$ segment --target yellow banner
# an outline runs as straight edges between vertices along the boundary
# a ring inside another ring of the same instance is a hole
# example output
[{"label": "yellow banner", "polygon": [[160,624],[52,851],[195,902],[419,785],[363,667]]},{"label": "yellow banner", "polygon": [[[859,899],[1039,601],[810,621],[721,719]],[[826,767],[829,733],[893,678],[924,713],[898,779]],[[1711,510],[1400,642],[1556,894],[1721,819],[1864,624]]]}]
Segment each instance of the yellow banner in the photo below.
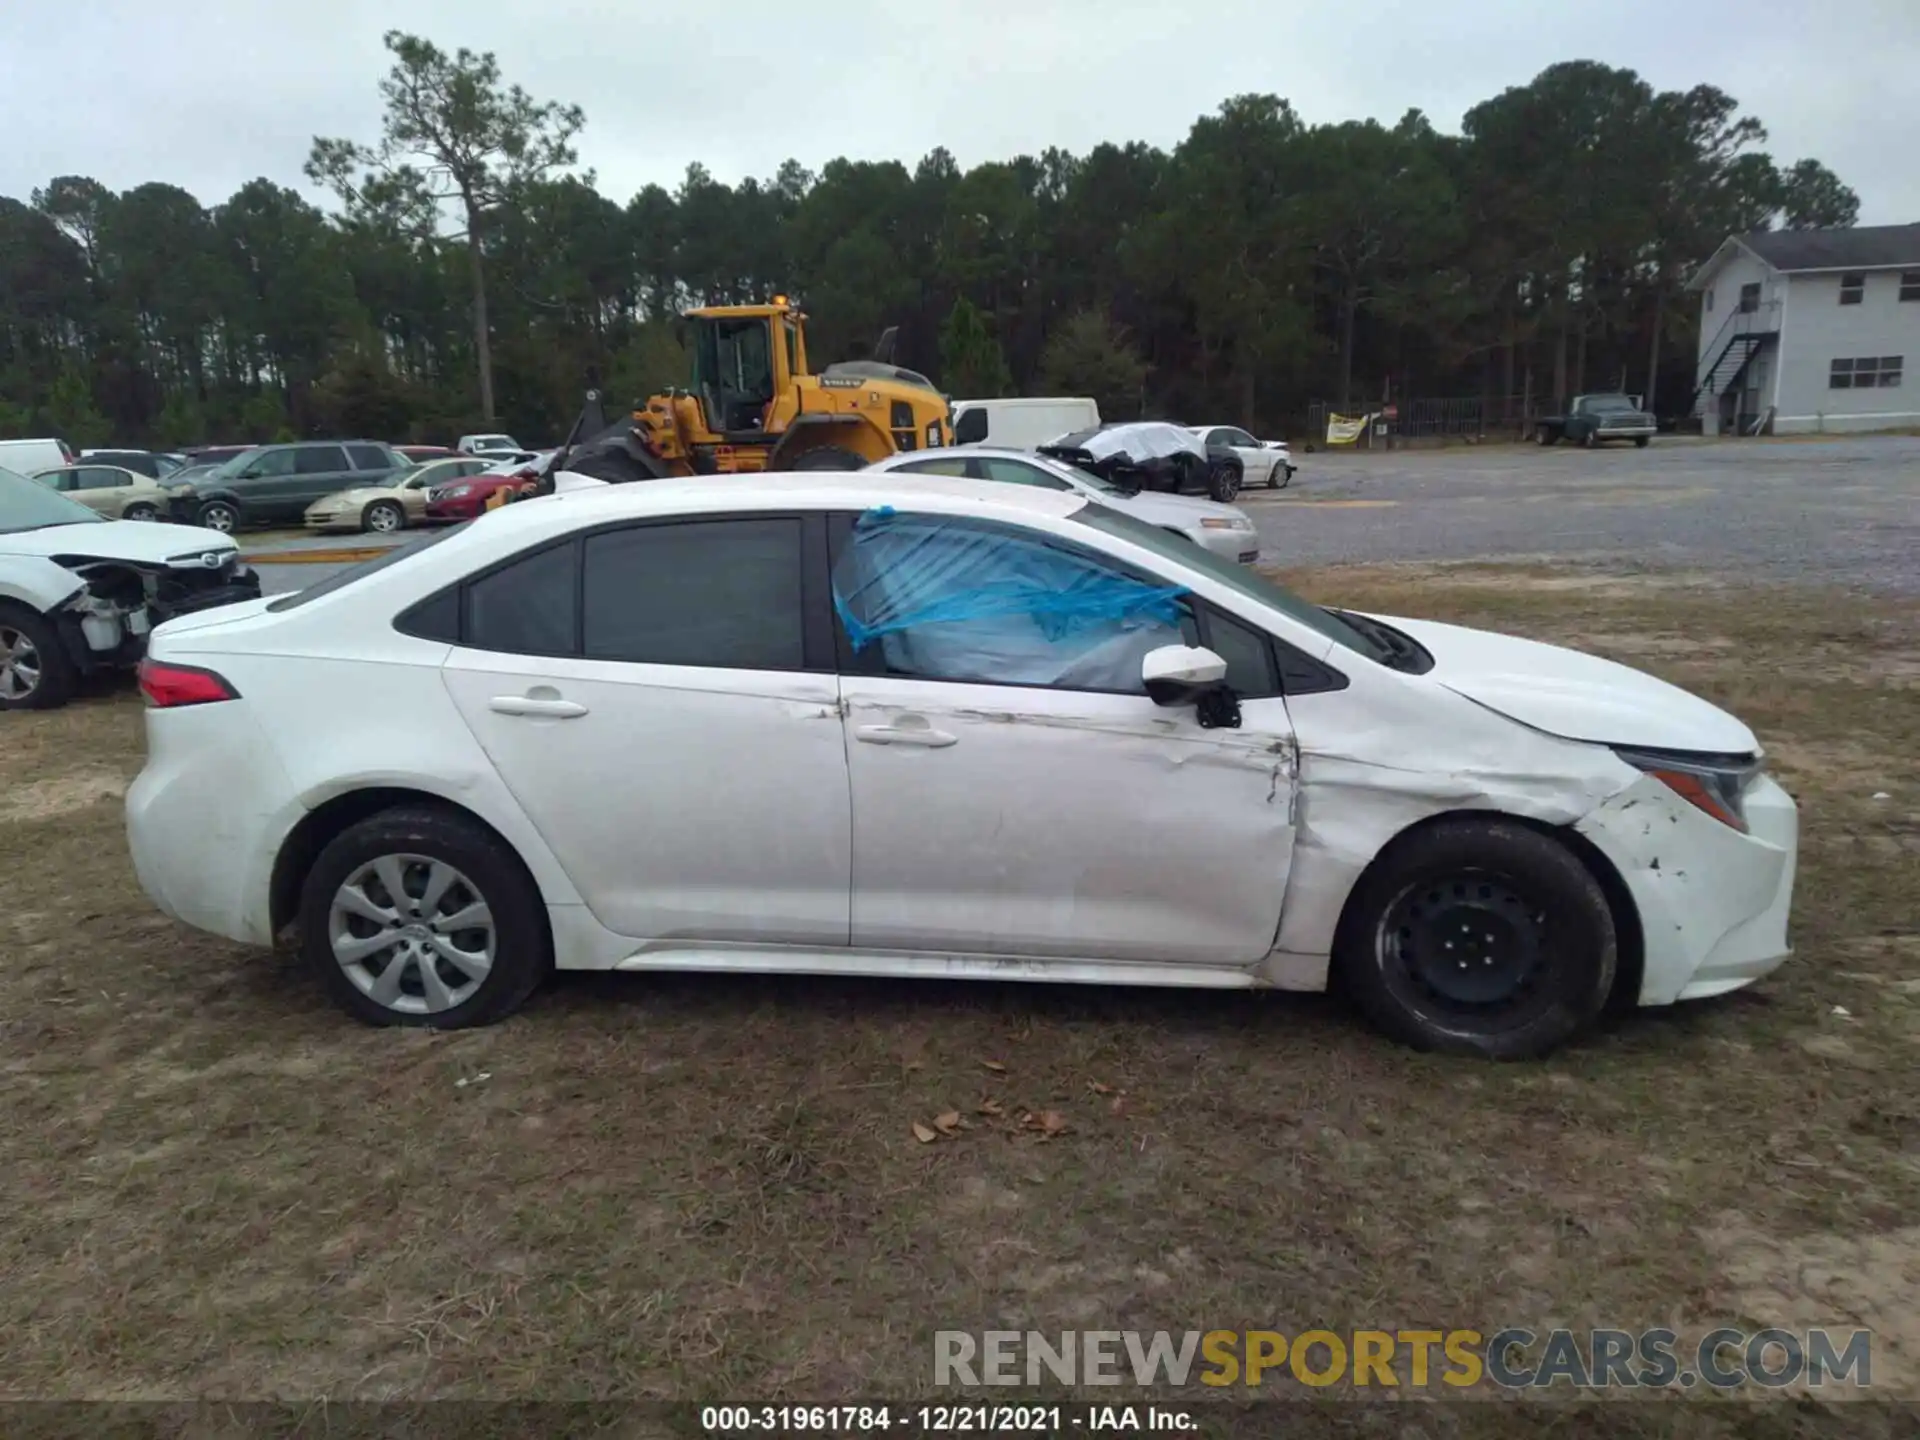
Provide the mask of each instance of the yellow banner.
[{"label": "yellow banner", "polygon": [[1329,414],[1327,424],[1326,443],[1330,445],[1351,445],[1363,435],[1374,417],[1370,414],[1359,416],[1345,416]]}]

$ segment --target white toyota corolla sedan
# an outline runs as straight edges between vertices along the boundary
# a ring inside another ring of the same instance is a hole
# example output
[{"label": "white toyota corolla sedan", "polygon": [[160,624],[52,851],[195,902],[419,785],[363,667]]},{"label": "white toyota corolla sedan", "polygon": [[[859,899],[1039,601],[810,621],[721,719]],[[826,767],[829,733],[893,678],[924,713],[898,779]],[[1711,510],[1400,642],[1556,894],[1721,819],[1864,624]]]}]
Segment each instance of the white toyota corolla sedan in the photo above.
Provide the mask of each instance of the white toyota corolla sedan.
[{"label": "white toyota corolla sedan", "polygon": [[155,630],[142,674],[150,756],[126,803],[140,882],[164,911],[189,925],[262,947],[289,929],[331,993],[362,1020],[453,1027],[497,1021],[525,1001],[549,969],[742,971],[1318,990],[1336,979],[1385,1031],[1415,1044],[1504,1057],[1544,1053],[1615,1000],[1653,1005],[1732,991],[1785,958],[1797,819],[1746,725],[1699,698],[1631,669],[1568,650],[1449,625],[1324,610],[1163,530],[1073,493],[941,477],[851,473],[591,486],[506,507],[295,594],[182,617]]}]

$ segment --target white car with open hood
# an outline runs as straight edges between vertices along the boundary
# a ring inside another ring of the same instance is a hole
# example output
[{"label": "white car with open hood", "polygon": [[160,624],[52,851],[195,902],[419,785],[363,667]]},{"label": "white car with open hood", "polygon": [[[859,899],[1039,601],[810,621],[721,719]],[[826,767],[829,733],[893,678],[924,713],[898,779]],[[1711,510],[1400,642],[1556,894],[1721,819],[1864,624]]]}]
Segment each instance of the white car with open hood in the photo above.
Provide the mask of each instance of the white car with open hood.
[{"label": "white car with open hood", "polygon": [[169,618],[254,597],[260,592],[258,577],[240,563],[232,537],[195,527],[109,519],[36,481],[0,469],[0,710],[55,708],[68,700],[80,678],[98,671],[132,666],[142,656],[150,629]]},{"label": "white car with open hood", "polygon": [[148,895],[180,922],[261,947],[289,929],[337,1001],[365,1021],[454,1027],[496,1021],[526,1001],[549,969],[742,971],[1317,990],[1334,978],[1383,1029],[1412,1043],[1502,1057],[1541,1054],[1578,1033],[1613,999],[1656,1006],[1742,987],[1785,959],[1797,816],[1745,725],[1702,700],[1634,670],[1554,647],[1449,626],[1323,610],[1208,550],[1075,492],[881,471],[589,486],[511,505],[294,594],[186,616],[157,629],[144,665],[149,760],[126,798],[131,855]]}]

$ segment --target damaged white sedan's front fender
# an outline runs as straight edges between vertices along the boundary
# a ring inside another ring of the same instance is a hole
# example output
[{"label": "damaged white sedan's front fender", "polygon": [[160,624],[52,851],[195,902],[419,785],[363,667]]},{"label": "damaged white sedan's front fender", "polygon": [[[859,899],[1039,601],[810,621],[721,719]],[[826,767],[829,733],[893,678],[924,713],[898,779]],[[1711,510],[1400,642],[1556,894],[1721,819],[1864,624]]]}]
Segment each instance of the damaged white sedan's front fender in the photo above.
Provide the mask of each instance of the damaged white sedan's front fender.
[{"label": "damaged white sedan's front fender", "polygon": [[0,600],[14,601],[42,614],[50,613],[84,589],[84,581],[70,570],[43,556],[0,556]]}]

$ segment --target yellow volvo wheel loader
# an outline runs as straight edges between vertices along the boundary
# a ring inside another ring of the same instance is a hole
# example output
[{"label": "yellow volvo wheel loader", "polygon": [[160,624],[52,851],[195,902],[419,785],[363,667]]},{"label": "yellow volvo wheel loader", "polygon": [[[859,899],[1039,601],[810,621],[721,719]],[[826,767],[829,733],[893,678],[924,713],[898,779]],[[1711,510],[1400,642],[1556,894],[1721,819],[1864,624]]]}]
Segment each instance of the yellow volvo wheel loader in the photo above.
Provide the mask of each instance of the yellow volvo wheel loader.
[{"label": "yellow volvo wheel loader", "polygon": [[808,367],[804,314],[781,295],[768,304],[706,307],[686,313],[693,358],[693,384],[649,397],[611,428],[598,425],[593,398],[553,470],[563,468],[613,482],[681,476],[769,471],[852,470],[900,451],[952,445],[949,401],[925,376],[890,363],[895,330],[886,331],[870,360],[831,364],[815,375]]}]

